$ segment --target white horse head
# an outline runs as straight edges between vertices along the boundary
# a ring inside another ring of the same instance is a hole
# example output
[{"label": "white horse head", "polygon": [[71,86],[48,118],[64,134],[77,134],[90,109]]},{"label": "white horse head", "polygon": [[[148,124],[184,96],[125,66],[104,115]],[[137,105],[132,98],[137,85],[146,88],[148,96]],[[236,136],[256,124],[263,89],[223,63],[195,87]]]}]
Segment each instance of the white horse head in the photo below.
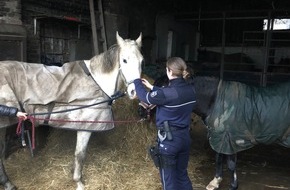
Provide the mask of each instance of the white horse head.
[{"label": "white horse head", "polygon": [[121,37],[119,35],[117,31],[116,36],[118,46],[119,44],[120,50],[119,59],[120,69],[122,73],[126,83],[127,87],[127,93],[130,99],[132,99],[136,98],[136,94],[135,87],[134,82],[133,84],[134,79],[140,78],[141,74],[141,69],[143,58],[143,57],[140,51],[142,44],[142,33],[140,33],[140,36],[136,39],[138,40],[131,40],[127,39],[125,40]]}]

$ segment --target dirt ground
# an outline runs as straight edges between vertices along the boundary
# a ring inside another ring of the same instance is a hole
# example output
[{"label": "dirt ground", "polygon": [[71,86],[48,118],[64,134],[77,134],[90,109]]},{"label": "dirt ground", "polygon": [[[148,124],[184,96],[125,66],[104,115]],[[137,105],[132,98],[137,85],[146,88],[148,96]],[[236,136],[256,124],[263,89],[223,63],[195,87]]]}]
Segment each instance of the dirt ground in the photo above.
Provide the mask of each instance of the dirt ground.
[{"label": "dirt ground", "polygon": [[[94,133],[90,140],[83,172],[83,179],[87,190],[161,190],[158,171],[154,166],[150,158],[147,153],[147,147],[155,140],[155,132],[154,125],[145,122],[141,123],[118,124],[113,131]],[[75,143],[76,139],[76,132],[58,129],[52,129],[45,147],[36,152],[32,158],[28,148],[20,148],[5,160],[5,165],[10,179],[18,186],[19,190],[41,190],[45,189],[50,190],[74,190],[76,186],[72,179],[71,168],[74,156]],[[288,149],[276,146],[258,146],[247,151],[241,152],[238,156],[238,166],[239,190],[279,190],[290,189],[290,154]],[[214,175],[214,153],[209,147],[206,136],[207,132],[205,127],[200,120],[193,116],[194,120],[192,126],[192,148],[188,171],[195,190],[204,189]],[[227,169],[225,166],[224,171],[224,180],[221,185],[220,190],[228,189],[228,180]],[[134,115],[121,118],[128,120],[137,117]],[[128,112],[125,108],[121,112]]]}]

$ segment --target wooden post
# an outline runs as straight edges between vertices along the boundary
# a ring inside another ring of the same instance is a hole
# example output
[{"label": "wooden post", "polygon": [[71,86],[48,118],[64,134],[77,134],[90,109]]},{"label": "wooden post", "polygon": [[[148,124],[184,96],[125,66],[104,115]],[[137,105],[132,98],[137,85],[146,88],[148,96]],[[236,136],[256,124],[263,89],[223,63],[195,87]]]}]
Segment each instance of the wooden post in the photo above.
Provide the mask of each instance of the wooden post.
[{"label": "wooden post", "polygon": [[271,10],[270,12],[269,10],[268,17],[267,27],[266,36],[266,40],[264,58],[264,63],[262,79],[262,86],[264,86],[264,88],[267,84],[267,72],[269,64],[269,51],[271,43],[271,37],[274,23],[274,18],[272,18]]},{"label": "wooden post", "polygon": [[222,33],[222,46],[221,57],[220,72],[220,79],[224,80],[223,79],[224,75],[224,68],[225,60],[224,62],[225,48],[225,39],[226,41],[225,37],[226,39],[225,27],[226,21],[225,23],[226,19],[226,14],[227,13],[223,12],[223,18]]},{"label": "wooden post", "polygon": [[94,8],[94,0],[89,0],[90,9],[91,23],[92,35],[93,39],[94,53],[95,55],[99,54],[98,41],[98,39],[96,27],[95,15]]}]

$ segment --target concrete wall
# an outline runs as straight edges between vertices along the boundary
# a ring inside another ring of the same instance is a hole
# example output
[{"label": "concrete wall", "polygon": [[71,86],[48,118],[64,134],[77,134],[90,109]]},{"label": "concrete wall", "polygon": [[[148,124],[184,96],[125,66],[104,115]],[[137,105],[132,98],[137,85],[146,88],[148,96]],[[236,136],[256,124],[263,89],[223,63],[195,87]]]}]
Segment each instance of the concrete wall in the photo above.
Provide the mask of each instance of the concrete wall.
[{"label": "concrete wall", "polygon": [[[266,60],[265,54],[266,56],[265,48],[263,47],[259,47],[255,46],[251,47],[231,47],[227,46],[229,47],[225,47],[225,54],[243,53],[250,57],[254,62],[254,65],[255,69],[262,70],[264,67]],[[282,48],[277,48],[275,51],[274,59],[273,62],[274,64],[278,64],[283,58],[290,58],[290,51],[288,47],[284,47]],[[217,52],[221,53],[222,52],[222,48],[220,47],[203,47],[203,49],[205,49],[209,51]]]},{"label": "concrete wall", "polygon": [[22,26],[21,15],[21,4],[20,0],[4,0],[0,1],[0,60],[12,60],[25,61],[26,59],[26,31],[24,27]]},{"label": "concrete wall", "polygon": [[[172,16],[166,15],[158,15],[156,19],[156,29],[157,43],[157,47],[156,51],[157,57],[160,61],[165,61],[169,57],[178,56],[183,58],[187,61],[193,61],[196,54],[196,45],[195,40],[196,42],[196,37],[195,26],[182,22],[176,22]],[[168,39],[168,33],[172,39],[172,44],[170,45],[170,39]],[[171,48],[167,46],[173,46]]]},{"label": "concrete wall", "polygon": [[[55,63],[60,60],[65,62],[74,60],[75,59],[83,59],[92,57],[91,39],[91,33],[88,25],[90,20],[89,17],[89,8],[88,1],[83,2],[79,1],[74,1],[64,0],[59,2],[43,0],[44,1],[22,1],[22,22],[27,31],[27,61],[29,62],[40,63],[48,60],[53,56],[50,54],[54,53]],[[63,55],[56,56],[61,53]],[[53,48],[46,48],[50,46]]]},{"label": "concrete wall", "polygon": [[[46,0],[40,1],[36,0],[22,1],[22,22],[27,31],[27,57],[27,61],[30,62],[40,63],[42,60],[43,49],[40,42],[42,41],[43,35],[43,27],[46,27],[45,31],[49,30],[53,31],[53,27],[48,26],[46,23],[50,20],[55,22],[56,28],[60,22],[62,26],[71,25],[74,21],[64,19],[64,17],[75,18],[75,28],[71,27],[64,32],[64,29],[54,30],[52,37],[60,36],[69,43],[69,49],[65,51],[68,55],[66,60],[72,61],[75,59],[88,59],[93,56],[92,45],[92,40],[90,20],[89,1],[77,0],[74,1],[66,0],[59,2],[51,0]],[[138,9],[134,7],[135,5],[129,5],[128,0],[103,0],[103,7],[108,47],[116,43],[116,30],[124,38],[138,39],[137,38],[142,31],[143,37],[143,47],[147,47],[142,49],[145,55],[145,60],[150,60],[153,55],[150,53],[152,49],[152,40],[147,40],[154,38],[155,33],[155,15],[153,10],[153,12],[142,15],[141,10],[145,11],[148,4],[144,4],[144,6],[138,6]],[[69,33],[75,34],[80,33],[78,37],[65,35]],[[98,5],[96,0],[94,2],[96,12],[98,9]],[[128,11],[128,6],[132,6],[131,11]]]},{"label": "concrete wall", "polygon": [[12,24],[20,25],[22,24],[21,17],[21,0],[4,0],[0,1],[0,23]]},{"label": "concrete wall", "polygon": [[[47,53],[52,53],[61,49],[63,54],[63,58],[55,59],[66,61],[72,61],[76,59],[88,59],[93,56],[92,45],[92,40],[90,20],[89,1],[77,0],[73,1],[67,0],[60,1],[48,0],[31,0],[27,1],[15,0],[0,1],[1,8],[0,10],[0,22],[5,22],[9,20],[13,23],[22,25],[27,32],[27,62],[39,63],[43,61],[43,54]],[[167,36],[169,31],[173,32],[172,51],[171,56],[180,56],[189,61],[193,60],[195,55],[194,49],[195,41],[194,27],[183,23],[174,22],[174,18],[166,16],[156,16],[159,11],[153,2],[144,1],[137,4],[131,4],[129,0],[103,0],[103,6],[108,47],[116,43],[116,30],[124,38],[136,39],[142,33],[143,39],[142,50],[145,60],[145,64],[154,64],[160,60],[166,60],[167,56]],[[50,45],[55,46],[54,49],[44,48]],[[97,1],[95,1],[95,10],[98,10]],[[61,39],[66,42],[60,43]],[[56,44],[62,44],[57,47]],[[44,38],[52,38],[47,40]]]}]

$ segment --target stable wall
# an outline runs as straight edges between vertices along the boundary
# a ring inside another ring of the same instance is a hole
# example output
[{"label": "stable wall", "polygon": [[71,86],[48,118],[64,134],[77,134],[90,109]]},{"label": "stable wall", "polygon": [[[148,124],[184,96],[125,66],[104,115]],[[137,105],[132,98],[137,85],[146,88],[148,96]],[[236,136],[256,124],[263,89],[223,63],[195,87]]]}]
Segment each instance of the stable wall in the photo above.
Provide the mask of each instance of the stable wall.
[{"label": "stable wall", "polygon": [[157,39],[156,48],[157,62],[162,61],[160,62],[167,60],[168,57],[178,56],[183,58],[187,61],[193,61],[196,54],[196,38],[195,34],[196,32],[195,27],[184,22],[176,22],[173,16],[166,15],[157,15],[156,20],[156,33]]},{"label": "stable wall", "polygon": [[[41,1],[33,0],[22,0],[22,22],[27,31],[27,61],[37,63],[54,59],[56,62],[63,61],[63,62],[84,59],[88,59],[94,56],[93,51],[91,25],[89,5],[89,1],[78,0],[74,1],[66,0],[61,1],[51,0],[45,0]],[[136,39],[142,31],[143,41],[142,50],[146,63],[152,63],[151,59],[154,57],[155,52],[153,52],[155,40],[155,11],[147,1],[144,5],[130,4],[130,0],[103,0],[103,8],[108,48],[112,45],[116,43],[116,30],[124,38]],[[94,3],[96,13],[98,9],[97,0]],[[127,10],[130,6],[130,11]]]}]

